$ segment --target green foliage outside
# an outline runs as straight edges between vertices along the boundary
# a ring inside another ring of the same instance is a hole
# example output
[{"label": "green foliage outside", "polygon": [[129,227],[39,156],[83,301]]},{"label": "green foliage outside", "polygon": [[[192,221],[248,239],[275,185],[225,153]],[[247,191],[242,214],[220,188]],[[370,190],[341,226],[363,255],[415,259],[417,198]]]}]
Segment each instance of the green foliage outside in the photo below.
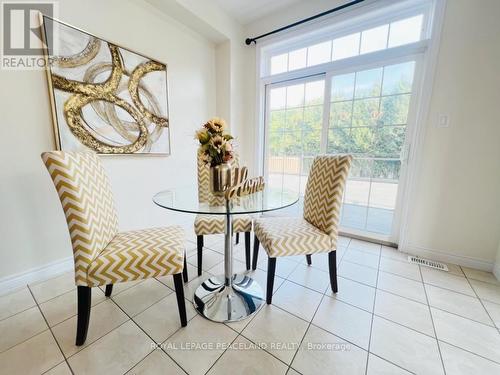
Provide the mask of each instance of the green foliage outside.
[{"label": "green foliage outside", "polygon": [[[330,115],[327,144],[327,153],[352,153],[356,157],[350,176],[398,180],[400,166],[399,157],[404,142],[411,87],[411,80],[408,76],[409,67],[413,73],[413,62],[385,68],[386,74],[390,74],[389,68],[397,68],[390,77],[384,80],[384,86],[380,85],[382,68],[374,70],[357,73],[356,79],[362,82],[356,86],[356,94],[353,93],[354,81],[354,74],[339,77],[337,87],[335,76],[332,86],[332,102],[330,108]],[[316,99],[299,108],[288,108],[271,111],[269,129],[269,156],[302,157],[303,161],[302,173],[307,174],[312,158],[319,153],[322,127],[323,107],[322,99]],[[396,159],[394,160],[373,160],[373,158]],[[370,84],[372,80],[377,83]]]}]

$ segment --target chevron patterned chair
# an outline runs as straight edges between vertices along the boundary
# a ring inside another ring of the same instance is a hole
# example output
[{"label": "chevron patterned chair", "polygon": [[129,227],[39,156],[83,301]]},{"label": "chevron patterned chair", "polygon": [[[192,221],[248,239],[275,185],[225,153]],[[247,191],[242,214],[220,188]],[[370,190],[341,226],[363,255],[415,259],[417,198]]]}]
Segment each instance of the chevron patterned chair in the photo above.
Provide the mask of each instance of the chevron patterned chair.
[{"label": "chevron patterned chair", "polygon": [[[200,214],[195,217],[194,228],[197,239],[197,253],[198,277],[202,272],[202,261],[204,241],[204,235],[217,234],[223,234],[225,231],[225,219],[224,215],[204,215]],[[245,246],[246,268],[250,270],[250,235],[252,228],[252,220],[250,216],[246,215],[239,215],[233,217],[233,233],[236,233],[236,243],[239,244],[239,233],[245,233]],[[200,156],[200,152],[198,152],[197,159],[198,185],[199,202],[210,202],[211,196],[209,181],[210,169],[203,162]],[[235,160],[236,165],[238,165],[238,159],[236,155]]]},{"label": "chevron patterned chair", "polygon": [[106,285],[105,294],[108,298],[112,292],[113,284],[117,283],[168,275],[173,275],[181,324],[183,326],[187,325],[183,286],[183,270],[185,270],[184,233],[180,227],[157,228],[124,232],[118,233],[117,216],[108,180],[97,155],[90,152],[79,153],[73,152],[51,151],[42,154],[42,159],[53,181],[63,207],[72,243],[75,266],[75,282],[77,286],[78,310],[76,345],[83,345],[86,339],[90,317],[91,301],[91,288]]},{"label": "chevron patterned chair", "polygon": [[252,268],[256,269],[259,247],[261,242],[268,255],[268,266],[266,303],[271,305],[276,264],[276,258],[281,256],[306,255],[309,265],[311,261],[310,254],[328,252],[330,281],[332,292],[337,293],[336,249],[341,202],[345,184],[352,160],[351,155],[333,155],[331,156],[319,156],[314,159],[305,190],[303,218],[281,218],[277,217],[259,218],[254,221],[254,227],[255,235]]}]

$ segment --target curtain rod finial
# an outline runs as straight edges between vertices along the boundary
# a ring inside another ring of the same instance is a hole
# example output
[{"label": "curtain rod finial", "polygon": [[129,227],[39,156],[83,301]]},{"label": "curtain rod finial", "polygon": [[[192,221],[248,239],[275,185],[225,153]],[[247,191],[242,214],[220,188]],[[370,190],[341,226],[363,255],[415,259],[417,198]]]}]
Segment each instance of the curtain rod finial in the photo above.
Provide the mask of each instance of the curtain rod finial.
[{"label": "curtain rod finial", "polygon": [[256,44],[256,40],[251,38],[247,38],[245,41],[246,46],[247,45],[250,45],[252,42]]}]

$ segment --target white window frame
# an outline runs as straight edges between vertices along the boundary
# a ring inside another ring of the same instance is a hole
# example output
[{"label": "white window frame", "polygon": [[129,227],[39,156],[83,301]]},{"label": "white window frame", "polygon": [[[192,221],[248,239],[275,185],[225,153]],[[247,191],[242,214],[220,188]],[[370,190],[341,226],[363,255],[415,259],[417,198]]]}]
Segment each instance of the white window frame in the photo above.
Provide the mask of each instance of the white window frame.
[{"label": "white window frame", "polygon": [[[374,235],[369,237],[384,243],[397,244],[403,249],[407,247],[408,219],[411,200],[415,193],[415,175],[421,163],[419,159],[423,145],[425,130],[422,125],[426,120],[430,104],[433,78],[437,61],[440,37],[446,4],[446,0],[373,0],[352,10],[346,9],[333,17],[266,40],[257,44],[256,55],[256,100],[257,120],[255,164],[257,170],[265,173],[265,158],[267,147],[266,110],[266,85],[317,75],[325,75],[325,93],[331,83],[330,77],[333,70],[336,74],[351,69],[354,64],[357,70],[382,63],[386,65],[404,59],[413,59],[417,61],[412,92],[412,103],[408,117],[406,138],[413,147],[405,150],[407,162],[400,179],[396,205],[401,205],[400,210],[395,210],[392,238]],[[357,32],[423,13],[424,15],[421,40],[417,42],[322,64],[277,74],[270,76],[270,57]],[[363,233],[355,230],[349,230],[349,234],[363,238]],[[322,134],[321,151],[326,150],[326,137]],[[323,123],[323,132],[327,126]],[[398,232],[393,230],[399,227]]]}]

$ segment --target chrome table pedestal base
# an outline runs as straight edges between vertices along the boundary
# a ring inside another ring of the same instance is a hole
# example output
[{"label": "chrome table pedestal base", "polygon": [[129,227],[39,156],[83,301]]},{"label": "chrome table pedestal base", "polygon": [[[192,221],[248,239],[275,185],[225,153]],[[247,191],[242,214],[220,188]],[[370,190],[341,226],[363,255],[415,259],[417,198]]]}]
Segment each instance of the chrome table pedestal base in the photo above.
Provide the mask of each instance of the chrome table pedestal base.
[{"label": "chrome table pedestal base", "polygon": [[195,308],[201,315],[210,320],[218,322],[232,322],[242,320],[256,312],[264,303],[263,291],[258,283],[250,277],[245,275],[234,275],[230,286],[225,285],[224,276],[212,277],[204,281],[197,289],[194,296],[193,303]]}]

